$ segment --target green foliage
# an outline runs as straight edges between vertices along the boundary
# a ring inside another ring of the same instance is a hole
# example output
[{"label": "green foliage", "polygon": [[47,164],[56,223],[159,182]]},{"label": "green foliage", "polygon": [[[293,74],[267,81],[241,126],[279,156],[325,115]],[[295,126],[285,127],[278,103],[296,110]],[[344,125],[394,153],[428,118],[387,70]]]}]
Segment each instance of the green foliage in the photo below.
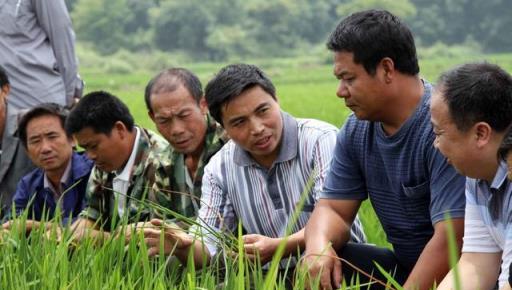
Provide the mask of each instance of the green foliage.
[{"label": "green foliage", "polygon": [[429,46],[437,42],[443,42],[449,45],[463,43],[469,39],[473,39],[477,41],[486,52],[502,52],[509,51],[512,44],[512,39],[504,36],[509,35],[509,28],[512,23],[512,19],[509,16],[512,6],[512,2],[504,0],[443,0],[439,1],[411,0],[419,12],[415,18],[407,19],[413,31],[422,45]]},{"label": "green foliage", "polygon": [[159,9],[153,9],[152,18],[154,22],[154,40],[157,48],[164,50],[169,50],[184,49],[189,50],[192,55],[196,54],[201,51],[206,51],[206,46],[205,41],[208,34],[208,28],[211,22],[211,16],[208,10],[201,4],[204,1],[196,0],[191,0],[187,1],[163,1]]},{"label": "green foliage", "polygon": [[330,0],[316,1],[306,0],[296,1],[282,0],[270,2],[259,0],[243,1],[239,0],[207,1],[192,0],[188,1],[169,0],[153,1],[117,0],[109,1],[105,0],[69,0],[72,7],[72,16],[77,34],[79,39],[93,44],[94,48],[102,54],[111,54],[122,48],[136,51],[157,49],[167,51],[184,51],[195,59],[220,60],[250,56],[266,56],[289,55],[290,51],[308,43],[312,44],[323,40],[337,16],[332,12],[335,4]]},{"label": "green foliage", "polygon": [[150,1],[118,0],[75,0],[73,11],[71,15],[73,19],[74,27],[79,39],[94,44],[94,48],[102,54],[111,54],[122,48],[134,50],[138,50],[151,48],[151,44],[147,42],[149,25],[147,10],[151,8],[154,4]]},{"label": "green foliage", "polygon": [[65,0],[65,2],[69,12],[72,12],[74,9],[74,7],[78,0]]},{"label": "green foliage", "polygon": [[158,50],[180,54],[196,60],[216,61],[237,60],[249,57],[266,57],[289,56],[324,43],[327,36],[341,18],[364,9],[386,9],[396,14],[409,24],[418,43],[422,46],[432,46],[439,42],[449,45],[464,45],[469,42],[476,42],[483,51],[490,52],[508,51],[512,45],[512,38],[506,36],[512,21],[508,14],[512,7],[512,2],[504,0],[445,0],[437,1],[415,0],[278,0],[274,1],[254,0],[190,1],[168,0],[67,0],[79,41],[88,43],[101,54],[108,55],[122,49],[134,52],[151,52]]},{"label": "green foliage", "polygon": [[114,52],[125,44],[127,40],[124,36],[123,30],[123,26],[129,18],[133,15],[126,4],[126,0],[111,0],[107,1],[99,0],[79,0],[75,7],[73,14],[74,24],[77,35],[82,39],[94,43],[96,48],[100,53],[109,54]]},{"label": "green foliage", "polygon": [[408,0],[350,0],[338,6],[336,12],[341,16],[345,16],[358,11],[370,9],[384,9],[389,11],[401,18],[407,18],[412,17],[416,15],[416,7]]},{"label": "green foliage", "polygon": [[334,27],[339,18],[355,11],[371,8],[379,8],[388,9],[406,20],[411,26],[419,44],[430,45],[440,41],[450,44],[465,42],[469,39],[476,39],[486,51],[503,51],[509,48],[512,41],[504,36],[512,21],[505,13],[510,10],[510,2],[497,0],[489,1],[448,0],[437,2],[418,0],[408,0],[392,1],[386,0],[342,1],[322,0],[318,1],[304,0],[294,1],[282,0],[269,2],[260,0],[254,0],[243,2],[239,0],[211,1],[207,2],[195,0],[187,1],[168,0],[154,1],[112,0],[67,0],[68,5],[72,11],[72,15],[79,40],[90,42],[101,54],[109,54],[123,48],[133,51],[150,51],[156,48],[168,51],[184,51],[195,59],[221,60],[251,56],[270,56],[289,55],[306,44],[315,45],[323,42],[326,36]]}]

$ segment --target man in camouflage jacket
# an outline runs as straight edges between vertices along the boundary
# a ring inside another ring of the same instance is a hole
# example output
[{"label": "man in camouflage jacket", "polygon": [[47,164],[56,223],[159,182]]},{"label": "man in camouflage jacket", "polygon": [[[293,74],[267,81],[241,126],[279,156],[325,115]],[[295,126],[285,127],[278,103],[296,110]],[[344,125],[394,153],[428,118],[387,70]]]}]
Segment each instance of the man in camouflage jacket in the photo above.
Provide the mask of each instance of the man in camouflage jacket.
[{"label": "man in camouflage jacket", "polygon": [[123,237],[128,241],[139,223],[154,217],[162,218],[165,213],[161,208],[171,208],[170,199],[164,196],[169,194],[169,188],[164,187],[170,184],[164,166],[166,160],[169,156],[169,149],[167,141],[155,133],[136,126],[128,109],[118,98],[106,92],[91,92],[84,97],[70,114],[66,122],[66,128],[69,134],[73,135],[88,156],[95,164],[89,180],[86,195],[86,207],[72,227],[76,239],[81,240],[85,234],[101,240],[108,237],[115,231],[116,235]]},{"label": "man in camouflage jacket", "polygon": [[223,129],[208,113],[200,81],[192,72],[183,68],[172,68],[163,71],[156,75],[148,84],[145,91],[145,100],[149,115],[158,130],[170,144],[170,157],[162,160],[169,179],[170,184],[161,184],[161,187],[173,189],[170,195],[160,195],[156,198],[163,198],[158,202],[171,206],[167,207],[176,213],[189,217],[195,217],[200,206],[200,202],[203,171],[205,166],[213,155],[225,144],[228,138]]}]

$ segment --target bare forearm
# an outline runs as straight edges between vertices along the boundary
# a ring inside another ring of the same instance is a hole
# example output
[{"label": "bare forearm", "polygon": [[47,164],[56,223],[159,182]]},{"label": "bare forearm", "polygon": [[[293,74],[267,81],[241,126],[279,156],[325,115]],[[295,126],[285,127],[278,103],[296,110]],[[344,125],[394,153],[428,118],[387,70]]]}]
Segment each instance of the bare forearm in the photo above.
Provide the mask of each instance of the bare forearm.
[{"label": "bare forearm", "polygon": [[30,233],[32,230],[36,230],[39,229],[40,225],[41,225],[39,221],[31,220],[27,220],[26,219],[25,224],[26,233]]},{"label": "bare forearm", "polygon": [[[450,269],[449,262],[450,251],[448,243],[448,236],[453,235],[455,242],[457,254],[459,258],[462,245],[462,238],[464,231],[464,221],[461,217],[450,221],[441,221],[435,224],[434,229],[434,234],[423,250],[416,264],[404,285],[404,289],[415,289],[426,290],[431,289],[434,283],[439,284],[443,279]],[[448,230],[448,223],[451,223],[452,230]]]},{"label": "bare forearm", "polygon": [[[498,278],[501,258],[501,253],[464,253],[457,265],[458,269],[459,280],[461,284],[461,289],[466,290],[491,289],[495,286]],[[452,269],[439,286],[437,290],[449,290],[456,289],[454,272]]]},{"label": "bare forearm", "polygon": [[412,271],[404,285],[404,289],[411,290],[427,290],[432,288],[434,282],[439,283],[449,271],[449,260],[448,262],[449,252],[447,248],[435,244],[435,241],[431,241],[426,246]]},{"label": "bare forearm", "polygon": [[305,248],[305,241],[304,237],[305,229],[301,229],[301,230],[289,236],[285,237],[279,239],[281,244],[284,241],[286,241],[283,256],[286,256],[295,254],[299,251],[302,252]]}]

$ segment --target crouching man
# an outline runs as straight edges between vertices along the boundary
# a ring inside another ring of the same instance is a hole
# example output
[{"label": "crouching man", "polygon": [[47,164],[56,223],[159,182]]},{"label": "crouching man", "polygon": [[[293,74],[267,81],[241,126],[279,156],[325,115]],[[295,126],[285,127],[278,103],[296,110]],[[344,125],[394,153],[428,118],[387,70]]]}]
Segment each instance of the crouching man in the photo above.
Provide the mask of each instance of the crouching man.
[{"label": "crouching man", "polygon": [[143,222],[155,217],[161,217],[162,213],[148,203],[152,202],[165,207],[170,207],[166,189],[170,186],[161,162],[168,156],[168,142],[152,131],[136,126],[128,108],[116,97],[106,92],[100,91],[90,93],[83,98],[71,112],[66,124],[66,129],[77,141],[95,165],[91,173],[87,188],[86,199],[87,205],[73,226],[75,239],[79,240],[86,236],[90,236],[100,241],[111,236],[114,230],[115,235],[128,241],[136,230],[139,222]]},{"label": "crouching man", "polygon": [[[462,289],[493,289],[499,280],[499,287],[506,286],[512,256],[512,224],[510,220],[512,209],[512,184],[507,178],[508,170],[503,145],[500,146],[512,121],[512,77],[505,71],[496,65],[481,63],[463,65],[445,73],[441,76],[431,101],[431,118],[436,136],[435,145],[439,150],[461,174],[466,175],[466,209],[464,235],[462,254],[457,266]],[[437,289],[447,290],[456,288],[455,276],[456,272],[450,271]],[[500,158],[497,153],[499,148],[500,154]]]},{"label": "crouching man", "polygon": [[[67,112],[57,104],[47,103],[36,107],[27,112],[20,121],[18,129],[20,139],[30,158],[37,168],[22,178],[19,182],[13,199],[14,207],[7,216],[9,219],[20,215],[26,210],[28,211],[26,225],[27,232],[39,226],[39,221],[56,218],[56,213],[60,211],[60,219],[62,225],[69,225],[76,219],[84,207],[85,194],[87,183],[93,164],[84,154],[79,154],[73,150],[74,142],[71,136],[67,134],[64,128]],[[12,227],[12,220],[3,224],[4,230]]]},{"label": "crouching man", "polygon": [[[172,191],[171,198],[172,210],[187,217],[196,217],[199,209],[199,200],[201,196],[201,190],[204,168],[211,158],[227,141],[227,137],[222,127],[209,115],[200,80],[191,72],[183,68],[172,68],[163,71],[156,75],[148,84],[145,91],[145,100],[149,115],[159,132],[169,143],[171,147],[166,166]],[[157,225],[162,223],[157,221]]]}]

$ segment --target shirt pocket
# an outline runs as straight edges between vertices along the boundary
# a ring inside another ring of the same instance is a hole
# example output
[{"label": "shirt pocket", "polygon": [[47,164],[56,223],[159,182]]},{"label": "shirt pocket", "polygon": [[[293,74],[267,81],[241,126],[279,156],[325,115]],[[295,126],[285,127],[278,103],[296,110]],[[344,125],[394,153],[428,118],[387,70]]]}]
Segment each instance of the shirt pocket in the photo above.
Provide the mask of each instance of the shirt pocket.
[{"label": "shirt pocket", "polygon": [[402,189],[402,193],[400,195],[400,203],[408,217],[418,223],[431,223],[430,214],[430,190],[429,181],[425,181],[417,184],[408,185],[406,186],[403,182],[401,185]]}]

